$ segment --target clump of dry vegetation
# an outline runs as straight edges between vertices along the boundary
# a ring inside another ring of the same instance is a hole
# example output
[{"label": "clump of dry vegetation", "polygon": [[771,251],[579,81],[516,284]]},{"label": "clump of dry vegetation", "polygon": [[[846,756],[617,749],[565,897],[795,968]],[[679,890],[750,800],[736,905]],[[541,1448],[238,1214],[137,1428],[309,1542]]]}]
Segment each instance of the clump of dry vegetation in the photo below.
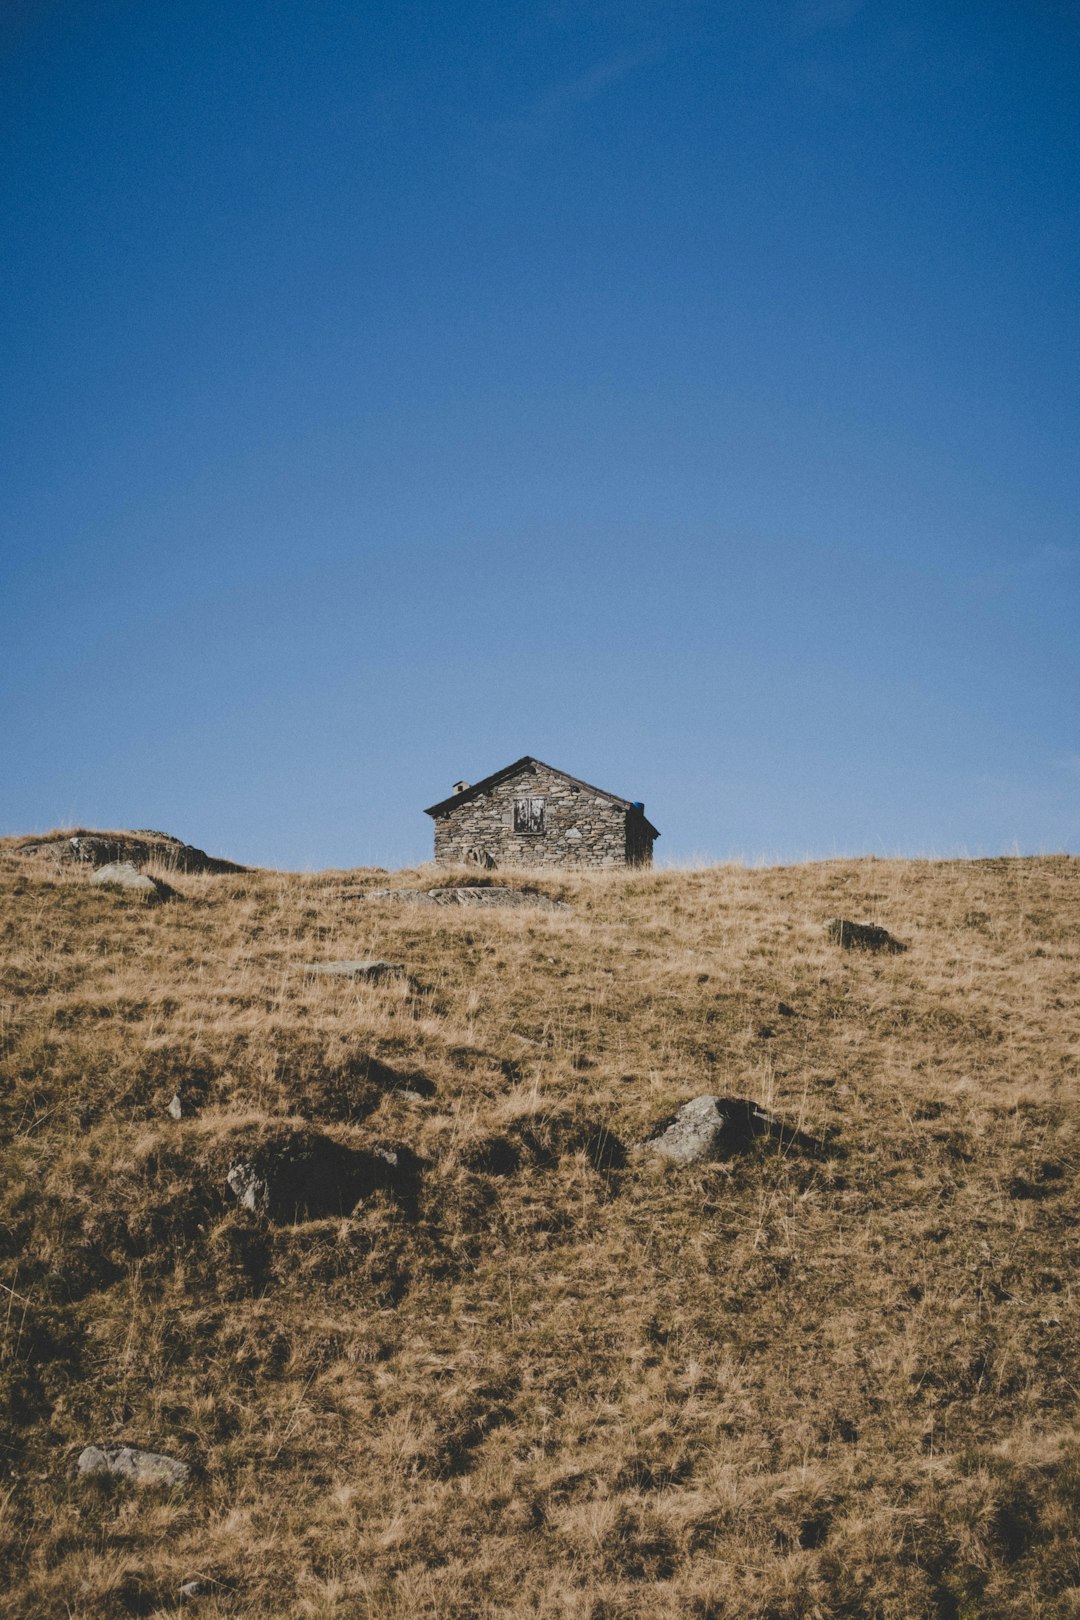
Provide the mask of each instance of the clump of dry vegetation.
[{"label": "clump of dry vegetation", "polygon": [[[567,1620],[1080,1615],[1080,1335],[1075,1294],[1080,861],[1062,858],[951,863],[859,861],[760,871],[728,869],[529,879],[573,910],[452,911],[363,898],[386,874],[186,876],[181,900],[155,908],[0,846],[3,958],[0,998],[0,1566],[11,1616],[558,1617]],[[667,1166],[637,1146],[684,1101],[707,1091],[752,1098],[823,1146],[814,1157],[762,1146],[708,1167]],[[361,1168],[336,1206],[244,1210],[225,1177],[281,1146]],[[182,1458],[193,1479],[174,1492],[76,1479],[80,1448],[126,1444]],[[305,976],[302,963],[331,957],[400,960],[412,978],[369,984]],[[909,947],[897,955],[840,950],[822,928],[835,915],[880,923]],[[464,880],[426,871],[394,878],[409,886]]]}]

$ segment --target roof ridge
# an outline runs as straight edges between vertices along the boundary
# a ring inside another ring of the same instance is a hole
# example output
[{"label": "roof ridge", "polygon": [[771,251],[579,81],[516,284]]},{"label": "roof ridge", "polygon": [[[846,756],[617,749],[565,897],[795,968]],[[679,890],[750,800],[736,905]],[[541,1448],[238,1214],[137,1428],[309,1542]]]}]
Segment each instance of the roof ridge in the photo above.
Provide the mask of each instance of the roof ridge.
[{"label": "roof ridge", "polygon": [[527,766],[539,766],[578,787],[600,796],[612,803],[630,809],[636,808],[637,802],[598,787],[574,776],[533,756],[525,755],[512,763],[426,809],[424,813],[436,817],[455,805],[467,802],[509,778]]}]

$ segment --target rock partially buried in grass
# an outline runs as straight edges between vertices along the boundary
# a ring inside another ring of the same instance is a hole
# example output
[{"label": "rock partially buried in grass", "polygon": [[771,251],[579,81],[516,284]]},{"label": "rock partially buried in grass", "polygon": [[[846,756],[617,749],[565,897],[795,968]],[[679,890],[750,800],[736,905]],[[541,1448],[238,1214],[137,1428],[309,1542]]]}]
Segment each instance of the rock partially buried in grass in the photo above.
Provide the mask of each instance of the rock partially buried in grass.
[{"label": "rock partially buried in grass", "polygon": [[378,982],[387,979],[409,977],[403,964],[377,960],[339,960],[322,963],[306,963],[302,965],[305,974],[327,976],[357,981]]},{"label": "rock partially buried in grass", "polygon": [[794,1147],[803,1152],[818,1153],[818,1144],[814,1139],[789,1126],[751,1100],[706,1094],[687,1103],[646,1142],[646,1147],[671,1161],[684,1164],[716,1162],[751,1147],[759,1139],[767,1138],[781,1147]]},{"label": "rock partially buried in grass", "polygon": [[854,948],[875,951],[884,951],[895,954],[906,951],[908,947],[896,939],[885,929],[877,925],[856,923],[844,918],[832,918],[824,924],[825,931],[832,942],[849,949]]},{"label": "rock partially buried in grass", "polygon": [[309,1128],[285,1128],[237,1141],[235,1155],[225,1177],[229,1189],[243,1209],[272,1220],[291,1221],[349,1214],[359,1201],[381,1187],[409,1196],[418,1173],[415,1159],[407,1149],[378,1148],[374,1151],[352,1148]]},{"label": "rock partially buried in grass", "polygon": [[364,898],[368,900],[395,900],[406,904],[451,907],[497,908],[529,906],[536,908],[568,911],[572,909],[568,902],[560,901],[534,890],[512,888],[505,886],[463,886],[416,890],[385,888],[368,891]]},{"label": "rock partially buried in grass", "polygon": [[144,873],[140,873],[131,862],[111,862],[99,868],[90,879],[92,885],[113,888],[136,894],[150,903],[156,903],[176,898],[178,894],[169,885]]},{"label": "rock partially buried in grass", "polygon": [[105,1448],[90,1446],[83,1450],[78,1459],[77,1467],[80,1477],[110,1477],[128,1480],[140,1485],[151,1485],[172,1488],[185,1484],[190,1479],[190,1468],[186,1463],[168,1456],[129,1447]]}]

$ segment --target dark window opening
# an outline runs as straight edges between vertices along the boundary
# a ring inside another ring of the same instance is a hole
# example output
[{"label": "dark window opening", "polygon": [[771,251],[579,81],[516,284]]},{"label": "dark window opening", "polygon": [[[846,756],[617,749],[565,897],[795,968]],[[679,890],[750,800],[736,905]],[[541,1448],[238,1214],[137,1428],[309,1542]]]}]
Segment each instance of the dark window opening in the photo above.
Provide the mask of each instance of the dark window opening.
[{"label": "dark window opening", "polygon": [[533,834],[543,833],[544,829],[545,799],[541,798],[523,798],[514,800],[514,833]]}]

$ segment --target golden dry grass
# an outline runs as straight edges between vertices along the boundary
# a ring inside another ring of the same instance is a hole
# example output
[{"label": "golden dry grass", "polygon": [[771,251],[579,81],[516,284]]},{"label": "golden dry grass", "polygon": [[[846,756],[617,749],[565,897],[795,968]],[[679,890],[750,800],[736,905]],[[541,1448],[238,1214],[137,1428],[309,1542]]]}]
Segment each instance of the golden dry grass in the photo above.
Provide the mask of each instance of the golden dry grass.
[{"label": "golden dry grass", "polygon": [[[11,1616],[539,1617],[564,1620],[1080,1615],[1080,1339],[1075,1298],[1080,860],[860,863],[533,879],[573,912],[429,911],[361,898],[385,873],[184,877],[182,902],[155,908],[13,853],[0,848],[4,948],[0,1032],[0,1468],[0,1562]],[[380,1191],[334,1218],[275,1224],[238,1211],[222,1180],[236,1143],[307,1121],[344,1144],[409,1146],[421,1160],[413,1205]],[[635,1149],[659,1119],[704,1090],[755,1097],[826,1145],[819,1159],[765,1150],[708,1169],[669,1169]],[[96,1488],[73,1477],[80,1447],[124,1441],[184,1457],[196,1476],[178,1493]],[[310,980],[299,964],[340,955],[405,961],[417,986]],[[820,928],[835,913],[883,923],[912,947],[896,958],[839,951]],[[164,1110],[177,1090],[190,1113],[177,1123]],[[181,1603],[179,1585],[195,1577],[205,1595]],[[429,868],[393,881],[439,881]]]}]

